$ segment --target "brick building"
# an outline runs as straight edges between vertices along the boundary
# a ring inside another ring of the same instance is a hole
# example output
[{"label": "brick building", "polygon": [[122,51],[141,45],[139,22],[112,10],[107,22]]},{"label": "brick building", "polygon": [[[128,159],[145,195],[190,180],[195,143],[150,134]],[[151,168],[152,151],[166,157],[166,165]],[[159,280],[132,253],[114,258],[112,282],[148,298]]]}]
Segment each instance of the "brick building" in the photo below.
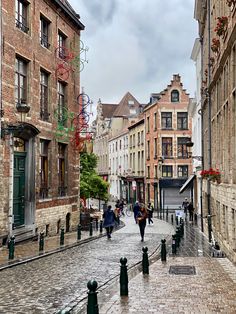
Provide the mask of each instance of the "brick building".
[{"label": "brick building", "polygon": [[236,1],[219,0],[196,0],[194,16],[199,23],[199,34],[201,46],[202,67],[201,102],[203,143],[203,169],[208,170],[211,168],[220,172],[220,180],[216,180],[211,175],[203,177],[202,195],[203,197],[203,216],[208,219],[204,219],[204,231],[209,237],[209,241],[214,240],[218,242],[222,250],[235,262],[236,258],[236,163],[236,126],[235,122],[236,118],[236,13]]},{"label": "brick building", "polygon": [[189,96],[183,88],[179,74],[173,76],[171,83],[165,90],[158,94],[152,94],[150,102],[144,109],[145,118],[146,164],[146,202],[152,201],[156,210],[177,209],[182,203],[184,196],[190,197],[189,191],[185,191],[181,196],[179,193],[180,188],[185,182],[189,175],[192,174],[192,160],[188,157],[186,143],[191,137],[192,129],[191,121],[188,117],[188,110]]},{"label": "brick building", "polygon": [[78,184],[78,174],[75,170],[77,155],[71,141],[73,134],[71,126],[72,121],[79,109],[77,98],[80,92],[79,65],[76,61],[75,56],[79,56],[80,48],[80,33],[84,28],[79,17],[66,0],[19,0],[13,1],[3,0],[1,10],[2,25],[1,34],[1,70],[2,75],[1,92],[1,109],[0,172],[1,176],[0,201],[0,238],[4,243],[9,235],[15,235],[17,240],[32,237],[40,231],[45,231],[47,235],[56,234],[63,225],[68,232],[77,225],[79,217],[77,208]]}]

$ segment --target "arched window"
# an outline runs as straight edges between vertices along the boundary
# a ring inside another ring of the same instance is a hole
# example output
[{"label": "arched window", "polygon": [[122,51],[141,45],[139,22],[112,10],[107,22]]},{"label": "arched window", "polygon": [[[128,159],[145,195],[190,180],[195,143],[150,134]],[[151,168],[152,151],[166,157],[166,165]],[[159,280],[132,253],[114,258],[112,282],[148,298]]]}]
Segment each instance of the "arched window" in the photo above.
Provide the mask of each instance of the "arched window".
[{"label": "arched window", "polygon": [[179,92],[177,90],[173,90],[171,93],[171,102],[179,102]]}]

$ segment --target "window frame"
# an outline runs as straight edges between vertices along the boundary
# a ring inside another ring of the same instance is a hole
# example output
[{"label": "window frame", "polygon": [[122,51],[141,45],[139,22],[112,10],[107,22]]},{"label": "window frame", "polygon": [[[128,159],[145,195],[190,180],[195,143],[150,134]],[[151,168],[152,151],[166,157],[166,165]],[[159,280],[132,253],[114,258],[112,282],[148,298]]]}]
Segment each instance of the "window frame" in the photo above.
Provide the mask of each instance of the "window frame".
[{"label": "window frame", "polygon": [[172,112],[162,112],[161,115],[161,128],[164,129],[172,129]]},{"label": "window frame", "polygon": [[67,125],[67,118],[65,117],[66,109],[66,84],[60,81],[58,81],[57,88],[58,106],[58,123],[61,123],[65,128]]},{"label": "window frame", "polygon": [[[170,178],[173,177],[173,166],[171,165],[162,165],[162,177],[166,177]],[[165,172],[164,170],[165,168]]]},{"label": "window frame", "polygon": [[67,195],[67,186],[66,184],[67,180],[66,176],[67,170],[67,166],[66,164],[67,160],[66,156],[67,152],[67,145],[62,143],[58,143],[58,196],[60,196],[62,197]]},{"label": "window frame", "polygon": [[[177,129],[180,130],[188,130],[188,112],[177,112]],[[186,121],[183,120],[186,119]]]},{"label": "window frame", "polygon": [[[50,38],[50,28],[49,30],[50,24],[51,22],[43,15],[41,13],[40,18],[40,42],[41,46],[47,49],[49,49],[51,45],[50,44],[49,42]],[[44,27],[46,28],[45,30],[43,29]]]},{"label": "window frame", "polygon": [[178,90],[175,89],[171,91],[171,101],[172,103],[176,103],[180,102],[180,94]]},{"label": "window frame", "polygon": [[162,156],[165,158],[173,158],[173,141],[172,137],[162,137]]},{"label": "window frame", "polygon": [[29,32],[28,21],[28,8],[29,4],[27,1],[21,0],[15,0],[15,23],[16,27],[25,33],[27,33]]},{"label": "window frame", "polygon": [[[188,165],[178,165],[177,168],[177,172],[179,173],[177,173],[179,178],[184,178],[188,177]],[[182,176],[181,174],[182,172]],[[186,174],[183,174],[184,173]]]},{"label": "window frame", "polygon": [[48,104],[49,106],[49,79],[50,75],[45,70],[41,69],[40,70],[40,118],[45,121],[49,121],[49,115],[50,117],[49,109]]},{"label": "window frame", "polygon": [[178,137],[177,140],[177,157],[180,158],[188,158],[188,152],[186,143],[189,141],[189,137]]},{"label": "window frame", "polygon": [[50,190],[49,183],[49,149],[50,141],[42,139],[40,139],[40,160],[39,164],[40,168],[39,172],[40,174],[40,187],[39,198],[42,199],[48,198],[49,194],[49,188]]},{"label": "window frame", "polygon": [[[19,56],[16,56],[15,59],[15,102],[18,104],[27,103],[27,93],[28,73],[28,62]],[[22,67],[23,71],[21,69]]]}]

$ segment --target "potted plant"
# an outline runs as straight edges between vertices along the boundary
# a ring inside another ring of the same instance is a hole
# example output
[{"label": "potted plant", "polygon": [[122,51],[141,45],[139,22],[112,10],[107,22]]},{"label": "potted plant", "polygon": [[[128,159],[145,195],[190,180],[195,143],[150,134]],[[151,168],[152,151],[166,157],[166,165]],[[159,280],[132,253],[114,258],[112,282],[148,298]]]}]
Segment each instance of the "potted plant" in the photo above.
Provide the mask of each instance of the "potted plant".
[{"label": "potted plant", "polygon": [[218,36],[223,36],[225,33],[227,29],[228,23],[228,18],[227,16],[223,16],[221,17],[217,17],[217,22],[218,20],[216,27],[214,31],[216,32]]},{"label": "potted plant", "polygon": [[216,53],[218,53],[220,48],[220,40],[216,38],[213,38],[212,41],[211,50]]},{"label": "potted plant", "polygon": [[220,183],[221,181],[221,175],[218,169],[214,170],[215,169],[211,168],[208,170],[203,170],[200,172],[200,176],[201,175],[203,179],[208,179],[214,182]]}]

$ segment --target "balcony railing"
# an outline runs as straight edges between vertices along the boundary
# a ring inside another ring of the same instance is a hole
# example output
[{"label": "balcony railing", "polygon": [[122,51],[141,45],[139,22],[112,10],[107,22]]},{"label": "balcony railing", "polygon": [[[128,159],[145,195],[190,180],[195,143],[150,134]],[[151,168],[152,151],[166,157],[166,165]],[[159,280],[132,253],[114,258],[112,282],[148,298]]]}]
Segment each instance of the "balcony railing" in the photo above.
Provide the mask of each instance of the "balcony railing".
[{"label": "balcony railing", "polygon": [[43,199],[48,198],[49,194],[49,189],[51,188],[47,187],[40,187],[40,190],[39,195],[40,199]]},{"label": "balcony railing", "polygon": [[18,20],[16,20],[16,27],[23,31],[23,32],[28,33],[29,29],[30,28],[26,27],[28,26]]}]

